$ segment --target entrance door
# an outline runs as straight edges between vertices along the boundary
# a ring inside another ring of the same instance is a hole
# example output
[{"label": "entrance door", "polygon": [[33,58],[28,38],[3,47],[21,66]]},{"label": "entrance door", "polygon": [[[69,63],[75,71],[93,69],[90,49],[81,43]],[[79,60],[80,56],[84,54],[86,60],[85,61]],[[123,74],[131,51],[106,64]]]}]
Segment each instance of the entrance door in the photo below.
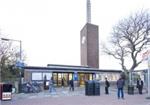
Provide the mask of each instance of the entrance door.
[{"label": "entrance door", "polygon": [[62,73],[58,73],[58,86],[62,86]]},{"label": "entrance door", "polygon": [[89,80],[93,80],[93,74],[91,73],[79,73],[79,84],[80,86],[84,86],[85,85],[85,81]]},{"label": "entrance door", "polygon": [[66,73],[62,73],[62,81],[64,84],[62,85],[67,86],[68,86],[68,82],[69,80],[68,75],[70,74]]},{"label": "entrance door", "polygon": [[57,73],[53,73],[53,76],[52,74],[54,81],[54,85],[57,86],[57,77],[58,77]]},{"label": "entrance door", "polygon": [[85,75],[82,73],[80,73],[79,76],[79,84],[80,86],[84,86],[85,82]]},{"label": "entrance door", "polygon": [[57,72],[53,73],[53,75],[55,86],[57,86],[61,87],[62,85],[62,80],[64,82],[64,86],[68,86],[69,84],[69,79],[70,81],[73,77],[73,73],[55,73]]}]

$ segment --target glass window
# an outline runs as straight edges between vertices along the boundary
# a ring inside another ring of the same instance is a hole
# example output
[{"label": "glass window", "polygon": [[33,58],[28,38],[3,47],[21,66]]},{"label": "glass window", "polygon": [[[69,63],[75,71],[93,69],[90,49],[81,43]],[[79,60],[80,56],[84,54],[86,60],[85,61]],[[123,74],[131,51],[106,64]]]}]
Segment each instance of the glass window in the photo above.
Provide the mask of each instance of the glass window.
[{"label": "glass window", "polygon": [[43,79],[44,81],[44,76],[46,76],[47,80],[50,80],[52,76],[52,73],[43,73]]},{"label": "glass window", "polygon": [[89,80],[92,80],[92,75],[95,76],[93,74],[89,74]]},{"label": "glass window", "polygon": [[72,73],[69,73],[69,80],[72,80],[73,76],[72,78]]},{"label": "glass window", "polygon": [[58,86],[61,86],[62,84],[62,73],[58,73]]},{"label": "glass window", "polygon": [[68,80],[69,82],[68,78],[69,79],[68,77],[68,73],[63,73],[63,76],[64,86],[68,86]]},{"label": "glass window", "polygon": [[53,73],[54,84],[57,85],[57,73]]},{"label": "glass window", "polygon": [[32,73],[32,80],[42,80],[42,73]]}]

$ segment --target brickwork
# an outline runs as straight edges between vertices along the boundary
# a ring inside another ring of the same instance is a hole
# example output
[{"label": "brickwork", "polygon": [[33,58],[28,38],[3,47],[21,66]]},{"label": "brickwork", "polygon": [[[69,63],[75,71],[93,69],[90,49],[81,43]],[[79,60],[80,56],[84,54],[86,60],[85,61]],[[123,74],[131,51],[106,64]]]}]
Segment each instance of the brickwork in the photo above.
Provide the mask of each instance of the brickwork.
[{"label": "brickwork", "polygon": [[83,28],[81,31],[81,36],[80,34],[81,38],[81,65],[86,66],[92,67],[95,68],[99,68],[99,43],[98,30],[98,26],[96,25],[91,24],[87,23]]}]

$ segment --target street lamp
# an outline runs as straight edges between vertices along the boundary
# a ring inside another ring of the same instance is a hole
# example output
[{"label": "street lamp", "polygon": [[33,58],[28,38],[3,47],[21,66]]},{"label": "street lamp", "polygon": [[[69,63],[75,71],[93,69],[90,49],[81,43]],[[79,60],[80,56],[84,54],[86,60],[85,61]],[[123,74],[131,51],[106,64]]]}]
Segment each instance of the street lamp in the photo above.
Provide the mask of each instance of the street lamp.
[{"label": "street lamp", "polygon": [[[22,61],[22,41],[20,40],[9,39],[5,38],[1,38],[1,40],[8,41],[13,41],[21,43],[20,44],[19,59],[20,61],[19,60],[20,65]],[[21,83],[22,85],[21,78],[21,69],[20,71],[19,74],[20,72],[19,77],[20,75],[19,82],[19,94],[21,91]]]},{"label": "street lamp", "polygon": [[[147,59],[148,57],[148,68],[147,72],[148,78],[147,76],[148,84],[148,95],[147,99],[150,99],[150,53],[149,52],[150,50],[148,50]],[[150,45],[149,42],[150,42],[150,38],[149,37],[147,38],[148,44],[149,45]]]},{"label": "street lamp", "polygon": [[150,55],[148,55],[148,73],[147,71],[148,75],[147,73],[148,77],[148,97],[146,97],[150,99]]}]

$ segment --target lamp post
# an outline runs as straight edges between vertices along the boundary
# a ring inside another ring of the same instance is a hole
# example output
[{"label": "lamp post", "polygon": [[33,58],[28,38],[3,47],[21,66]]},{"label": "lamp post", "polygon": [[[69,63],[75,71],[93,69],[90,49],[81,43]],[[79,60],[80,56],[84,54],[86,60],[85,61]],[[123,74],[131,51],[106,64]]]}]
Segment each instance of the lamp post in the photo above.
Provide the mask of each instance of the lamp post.
[{"label": "lamp post", "polygon": [[[150,52],[149,54],[150,49],[148,52],[147,58],[148,56],[148,72],[147,70],[148,80],[147,78],[148,82],[148,95],[147,99],[150,99]],[[147,41],[150,42],[150,38],[148,36]],[[149,42],[148,45],[150,45]]]},{"label": "lamp post", "polygon": [[[19,57],[20,62],[19,60],[19,63],[23,62],[22,61],[22,41],[20,40],[9,39],[5,38],[1,38],[1,40],[8,41],[12,41],[19,42],[20,46]],[[22,82],[21,81],[21,70],[19,73],[19,94],[21,91],[21,86]]]},{"label": "lamp post", "polygon": [[150,99],[150,55],[148,55],[148,73],[147,71],[148,75],[147,73],[148,77],[148,97],[146,98]]}]

